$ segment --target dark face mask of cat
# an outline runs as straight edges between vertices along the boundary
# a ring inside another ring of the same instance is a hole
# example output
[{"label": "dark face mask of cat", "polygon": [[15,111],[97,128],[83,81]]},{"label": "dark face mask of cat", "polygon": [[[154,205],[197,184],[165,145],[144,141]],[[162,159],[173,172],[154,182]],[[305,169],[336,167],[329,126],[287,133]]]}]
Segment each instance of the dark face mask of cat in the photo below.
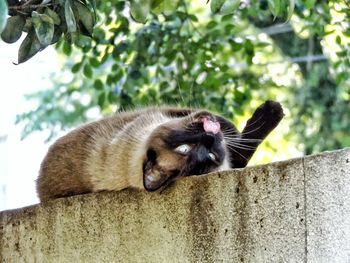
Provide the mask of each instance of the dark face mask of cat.
[{"label": "dark face mask of cat", "polygon": [[223,139],[223,135],[220,129],[220,124],[216,121],[214,116],[206,114],[197,116],[199,114],[177,121],[168,123],[159,127],[152,134],[143,166],[143,178],[144,186],[147,191],[155,191],[161,188],[163,189],[170,183],[179,177],[205,174],[216,170],[223,164],[226,154]]}]

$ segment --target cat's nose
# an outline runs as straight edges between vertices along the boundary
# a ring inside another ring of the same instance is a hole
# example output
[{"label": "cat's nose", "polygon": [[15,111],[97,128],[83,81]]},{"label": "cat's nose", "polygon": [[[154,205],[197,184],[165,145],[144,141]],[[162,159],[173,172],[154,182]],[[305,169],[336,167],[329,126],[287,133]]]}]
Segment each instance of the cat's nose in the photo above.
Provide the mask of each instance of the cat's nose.
[{"label": "cat's nose", "polygon": [[214,143],[215,139],[215,135],[211,133],[207,133],[203,134],[202,138],[202,142],[205,147],[210,148]]}]

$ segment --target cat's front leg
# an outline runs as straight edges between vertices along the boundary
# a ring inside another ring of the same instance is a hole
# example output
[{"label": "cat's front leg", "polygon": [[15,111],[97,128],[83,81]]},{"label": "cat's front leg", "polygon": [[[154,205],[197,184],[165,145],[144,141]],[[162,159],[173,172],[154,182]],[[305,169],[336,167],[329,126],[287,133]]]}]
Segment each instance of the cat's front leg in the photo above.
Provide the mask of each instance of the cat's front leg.
[{"label": "cat's front leg", "polygon": [[259,145],[266,137],[278,124],[284,116],[282,107],[281,107],[280,103],[268,100],[257,108],[252,117],[248,120],[246,125],[242,132],[235,135],[227,135],[229,147],[230,155],[230,160],[233,168],[240,168],[245,167]]}]

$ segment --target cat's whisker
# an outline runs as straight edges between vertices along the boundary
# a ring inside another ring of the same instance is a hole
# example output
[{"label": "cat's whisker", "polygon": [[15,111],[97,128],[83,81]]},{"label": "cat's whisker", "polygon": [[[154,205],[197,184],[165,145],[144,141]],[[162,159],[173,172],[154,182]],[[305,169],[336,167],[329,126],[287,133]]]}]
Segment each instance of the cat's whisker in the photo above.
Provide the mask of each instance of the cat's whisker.
[{"label": "cat's whisker", "polygon": [[265,120],[261,125],[254,129],[248,132],[242,132],[241,134],[242,136],[253,133],[254,132],[259,130],[265,123]]},{"label": "cat's whisker", "polygon": [[262,141],[260,140],[236,140],[231,138],[223,137],[227,140],[225,141],[231,141],[233,143],[240,143],[244,144],[251,143],[249,144],[254,143],[258,143],[258,144]]},{"label": "cat's whisker", "polygon": [[231,133],[227,133],[223,132],[224,135],[227,135],[233,137],[241,137],[239,133],[234,133],[236,134]]},{"label": "cat's whisker", "polygon": [[250,123],[244,127],[246,127],[246,128],[251,126],[258,122],[263,116],[264,115],[260,115],[256,120],[251,123]]},{"label": "cat's whisker", "polygon": [[226,145],[228,146],[226,147],[229,147],[231,149],[238,149],[248,151],[255,151],[256,148],[247,148],[239,146]]},{"label": "cat's whisker", "polygon": [[236,153],[242,157],[242,158],[246,160],[248,159],[236,150],[233,148],[229,146],[227,147],[231,149],[230,150],[234,151]]},{"label": "cat's whisker", "polygon": [[237,135],[239,134],[236,135],[226,134],[225,133],[223,134],[224,136],[225,137],[237,140],[248,141],[254,140],[261,141],[261,139],[251,138],[245,138],[240,135],[241,134]]},{"label": "cat's whisker", "polygon": [[228,128],[230,127],[226,128],[223,128],[222,131],[225,132],[231,132],[238,133],[238,131],[232,128]]},{"label": "cat's whisker", "polygon": [[226,140],[226,144],[227,143],[234,145],[238,145],[250,147],[255,147],[255,144],[254,146],[250,145],[246,145],[249,143],[247,142],[240,142],[234,141]]},{"label": "cat's whisker", "polygon": [[252,149],[249,149],[241,147],[229,145],[227,147],[232,150],[237,149],[248,151],[255,151],[256,148]]},{"label": "cat's whisker", "polygon": [[240,133],[236,131],[228,131],[222,130],[222,133],[227,134],[233,136],[240,136]]},{"label": "cat's whisker", "polygon": [[248,146],[233,144],[231,144],[227,143],[228,146],[232,146],[232,147],[241,149],[246,150],[255,150],[256,148],[257,147]]},{"label": "cat's whisker", "polygon": [[232,137],[223,135],[225,136],[223,137],[232,141],[243,142],[260,142],[263,140],[259,139],[257,139],[251,138],[253,139],[246,138]]},{"label": "cat's whisker", "polygon": [[[227,130],[223,129],[222,131],[226,136],[226,134],[229,135],[233,135],[242,136],[253,133],[254,132],[259,130],[265,123],[265,121],[263,121],[263,123],[261,125],[254,129],[250,131],[246,132],[239,133],[236,131],[232,129]],[[248,125],[251,126],[251,125],[252,124]]]}]

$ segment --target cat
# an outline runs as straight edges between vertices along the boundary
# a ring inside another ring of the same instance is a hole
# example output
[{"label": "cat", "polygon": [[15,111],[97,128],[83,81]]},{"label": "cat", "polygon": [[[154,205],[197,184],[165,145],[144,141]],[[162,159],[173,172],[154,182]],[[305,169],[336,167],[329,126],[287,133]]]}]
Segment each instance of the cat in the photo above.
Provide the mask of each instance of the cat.
[{"label": "cat", "polygon": [[220,116],[204,110],[169,107],[151,107],[138,110],[122,112],[82,126],[72,131],[60,138],[49,148],[48,152],[41,165],[37,181],[37,192],[41,201],[62,197],[86,193],[108,190],[121,190],[128,187],[145,190],[151,192],[164,189],[177,178],[193,175],[201,175],[206,173],[234,168],[241,168],[245,167],[260,143],[278,124],[284,116],[281,105],[273,101],[267,101],[260,105],[249,120],[241,134],[231,122]]}]

